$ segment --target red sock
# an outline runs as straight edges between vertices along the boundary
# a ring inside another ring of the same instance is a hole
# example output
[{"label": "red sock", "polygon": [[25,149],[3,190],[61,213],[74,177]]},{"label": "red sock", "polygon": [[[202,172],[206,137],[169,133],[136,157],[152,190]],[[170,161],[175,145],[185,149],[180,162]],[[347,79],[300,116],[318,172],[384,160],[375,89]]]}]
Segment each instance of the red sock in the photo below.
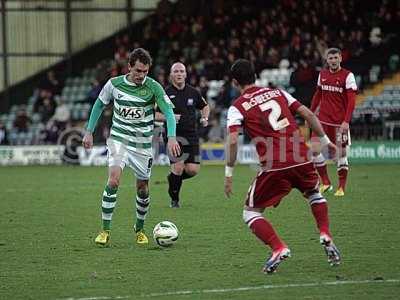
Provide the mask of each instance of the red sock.
[{"label": "red sock", "polygon": [[254,221],[250,226],[251,229],[254,234],[263,242],[271,247],[273,251],[275,251],[288,246],[281,240],[270,223],[265,219],[263,218],[259,218]]},{"label": "red sock", "polygon": [[339,169],[337,173],[338,173],[339,181],[339,188],[342,187],[344,191],[345,189],[345,188],[347,180],[348,169],[346,168],[341,168],[343,169]]},{"label": "red sock", "polygon": [[326,164],[322,166],[316,166],[316,168],[323,184],[326,185],[330,185],[331,183],[327,172],[327,168]]},{"label": "red sock", "polygon": [[326,202],[322,202],[324,203],[316,203],[311,205],[311,209],[316,222],[320,232],[321,233],[327,234],[328,236],[332,236],[331,235],[329,228],[329,224],[328,207]]}]

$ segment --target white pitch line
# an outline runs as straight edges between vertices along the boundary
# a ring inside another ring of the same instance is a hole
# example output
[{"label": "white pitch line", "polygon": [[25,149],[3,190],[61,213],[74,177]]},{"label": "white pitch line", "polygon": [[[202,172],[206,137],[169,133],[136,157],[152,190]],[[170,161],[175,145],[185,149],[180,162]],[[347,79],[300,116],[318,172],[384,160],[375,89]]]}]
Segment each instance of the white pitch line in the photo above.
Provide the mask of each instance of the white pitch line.
[{"label": "white pitch line", "polygon": [[108,300],[129,299],[133,299],[139,297],[144,298],[148,298],[168,296],[178,296],[182,295],[203,294],[222,293],[237,292],[258,290],[265,289],[282,289],[291,288],[316,287],[327,286],[356,284],[395,283],[400,283],[400,279],[390,279],[386,280],[364,280],[358,281],[356,280],[340,281],[320,282],[312,283],[286,284],[276,285],[267,285],[244,287],[221,289],[190,290],[174,291],[169,292],[157,293],[144,294],[132,296],[115,296],[111,297],[103,296],[96,297],[74,298],[73,297],[60,299],[63,300]]},{"label": "white pitch line", "polygon": [[61,300],[112,300],[123,299],[127,299],[131,297],[129,296],[114,296],[110,297],[106,296],[100,296],[96,297],[92,297],[76,298],[72,297],[60,299]]},{"label": "white pitch line", "polygon": [[390,279],[388,280],[372,280],[354,281],[356,280],[348,281],[336,281],[328,282],[306,283],[295,284],[273,285],[266,285],[247,287],[232,288],[222,289],[215,289],[179,291],[173,292],[158,293],[142,294],[141,297],[155,297],[177,295],[202,294],[218,293],[222,293],[237,292],[254,290],[267,289],[291,288],[300,287],[313,287],[335,285],[357,284],[380,283],[399,283],[400,281],[399,279]]}]

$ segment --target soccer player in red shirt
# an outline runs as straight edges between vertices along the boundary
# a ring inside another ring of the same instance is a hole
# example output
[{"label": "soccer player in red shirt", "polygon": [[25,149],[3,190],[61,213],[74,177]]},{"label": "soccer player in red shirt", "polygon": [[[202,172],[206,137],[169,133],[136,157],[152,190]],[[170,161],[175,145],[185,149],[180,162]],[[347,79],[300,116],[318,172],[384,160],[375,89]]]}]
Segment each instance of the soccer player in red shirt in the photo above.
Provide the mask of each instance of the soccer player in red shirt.
[{"label": "soccer player in red shirt", "polygon": [[261,167],[260,171],[249,188],[243,211],[243,218],[254,234],[264,243],[272,248],[272,253],[265,263],[263,270],[266,273],[273,273],[281,262],[290,256],[290,250],[277,234],[271,224],[266,220],[262,214],[267,207],[274,207],[278,206],[283,197],[290,193],[292,188],[297,188],[308,200],[320,234],[320,241],[324,248],[330,264],[335,265],[340,264],[340,254],[333,242],[329,227],[329,222],[327,201],[320,193],[318,188],[319,182],[318,175],[308,154],[308,149],[303,138],[300,133],[293,114],[298,113],[309,122],[312,128],[320,138],[322,146],[327,147],[334,152],[336,148],[325,134],[320,123],[314,114],[285,91],[278,89],[263,88],[255,85],[255,76],[254,69],[249,61],[240,58],[231,67],[233,82],[240,90],[241,96],[234,101],[228,112],[228,134],[226,144],[227,154],[225,172],[225,195],[230,198],[232,191],[232,176],[238,148],[239,129],[244,129],[251,138],[256,147]]},{"label": "soccer player in red shirt", "polygon": [[[328,68],[321,70],[318,79],[317,88],[312,100],[311,109],[318,117],[322,125],[324,130],[332,142],[336,144],[339,149],[339,157],[336,161],[339,180],[339,184],[335,196],[344,196],[348,172],[348,166],[347,151],[351,143],[349,125],[355,105],[357,87],[354,74],[348,70],[341,67],[341,63],[342,59],[340,50],[336,48],[331,48],[327,50],[326,57]],[[322,193],[333,189],[327,172],[327,168],[324,155],[319,150],[318,141],[313,143],[313,158],[314,164],[321,178],[322,183],[320,189]],[[327,158],[331,158],[328,152]]]}]

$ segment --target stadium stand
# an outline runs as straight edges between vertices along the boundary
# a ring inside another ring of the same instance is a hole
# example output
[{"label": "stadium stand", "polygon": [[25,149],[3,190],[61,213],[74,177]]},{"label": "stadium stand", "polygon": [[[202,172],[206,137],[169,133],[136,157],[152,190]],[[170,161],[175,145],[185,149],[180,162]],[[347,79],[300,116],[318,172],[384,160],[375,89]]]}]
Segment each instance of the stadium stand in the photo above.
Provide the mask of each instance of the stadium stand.
[{"label": "stadium stand", "polygon": [[[150,50],[156,60],[152,75],[162,84],[166,85],[169,67],[176,59],[187,64],[189,82],[198,88],[211,104],[212,110],[210,124],[216,127],[202,133],[204,140],[220,141],[222,137],[227,107],[237,95],[228,78],[230,64],[239,57],[244,57],[252,61],[259,75],[256,83],[265,86],[278,86],[286,89],[308,106],[315,87],[318,70],[322,67],[324,50],[329,46],[339,46],[343,51],[344,66],[355,72],[358,85],[365,90],[375,89],[379,86],[380,94],[360,95],[353,123],[361,129],[354,136],[358,138],[378,138],[386,135],[396,139],[395,129],[384,124],[385,120],[393,122],[400,107],[400,84],[387,84],[383,80],[398,71],[399,65],[397,28],[399,24],[399,7],[396,1],[366,2],[353,0],[335,2],[324,0],[318,2],[285,0],[281,1],[251,1],[252,5],[236,1],[217,1],[212,5],[204,5],[203,1],[189,5],[182,0],[173,5],[160,6],[157,12],[144,21],[140,34],[128,35],[129,30],[114,37],[114,60],[99,58],[99,63],[91,68],[83,69],[80,76],[68,77],[64,83],[56,79],[54,73],[48,75],[46,83],[41,84],[25,105],[13,105],[8,113],[0,116],[0,128],[5,127],[7,134],[7,142],[13,145],[55,143],[58,135],[63,128],[51,118],[58,104],[63,103],[70,113],[69,123],[82,125],[82,121],[87,119],[90,108],[107,78],[128,72],[126,66],[128,50],[141,46]],[[362,133],[377,122],[382,130],[378,133]],[[17,120],[23,119],[26,113],[25,124],[18,124]],[[383,133],[387,126],[392,134]],[[337,24],[347,24],[345,28]]]}]

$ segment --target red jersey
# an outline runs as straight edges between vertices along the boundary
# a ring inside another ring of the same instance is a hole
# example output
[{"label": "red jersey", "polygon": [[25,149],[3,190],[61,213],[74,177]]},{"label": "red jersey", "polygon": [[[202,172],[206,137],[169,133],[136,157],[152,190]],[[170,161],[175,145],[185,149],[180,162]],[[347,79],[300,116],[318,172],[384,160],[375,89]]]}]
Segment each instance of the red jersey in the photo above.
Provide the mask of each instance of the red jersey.
[{"label": "red jersey", "polygon": [[356,81],[353,73],[346,69],[342,68],[337,72],[333,73],[326,69],[321,70],[318,78],[317,89],[312,101],[311,110],[316,113],[321,123],[333,126],[340,126],[345,121],[349,124],[355,104],[355,99],[357,88]]},{"label": "red jersey", "polygon": [[227,125],[230,132],[235,131],[242,127],[247,133],[256,147],[260,162],[267,171],[278,170],[289,168],[307,163],[310,161],[308,157],[308,149],[300,133],[293,114],[302,104],[286,92],[278,89],[263,88],[254,86],[245,90],[243,94],[233,102],[232,106],[228,109],[228,116]]}]

